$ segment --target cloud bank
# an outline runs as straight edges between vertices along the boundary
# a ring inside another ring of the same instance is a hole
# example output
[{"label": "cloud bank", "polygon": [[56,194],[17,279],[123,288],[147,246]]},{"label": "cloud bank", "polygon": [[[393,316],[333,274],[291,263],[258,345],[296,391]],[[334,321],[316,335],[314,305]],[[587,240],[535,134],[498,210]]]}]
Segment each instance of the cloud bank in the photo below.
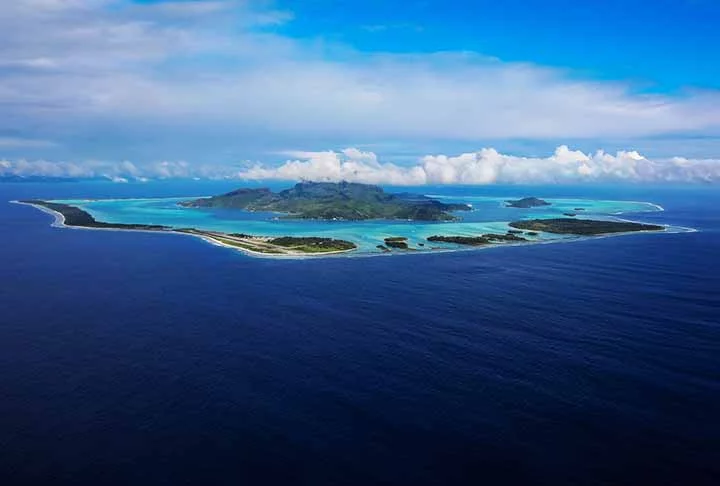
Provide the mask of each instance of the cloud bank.
[{"label": "cloud bank", "polygon": [[258,163],[237,167],[201,165],[166,161],[153,164],[136,165],[128,161],[119,163],[97,162],[80,163],[36,161],[0,161],[0,176],[34,176],[88,178],[104,178],[120,182],[134,180],[196,178],[200,179],[279,180],[350,181],[377,184],[405,185],[448,184],[482,185],[487,184],[564,184],[590,182],[675,183],[708,183],[720,181],[720,159],[691,159],[679,157],[651,160],[634,151],[619,151],[615,155],[601,151],[589,153],[572,150],[563,144],[549,157],[525,157],[503,154],[491,148],[453,156],[443,155],[426,155],[410,166],[380,161],[377,154],[350,148],[341,151],[309,152],[291,152],[293,158],[276,167]]},{"label": "cloud bank", "polygon": [[557,148],[553,154],[547,157],[525,157],[503,154],[491,148],[454,156],[442,155],[426,155],[417,164],[407,167],[380,162],[376,154],[352,149],[335,152],[297,153],[298,158],[275,168],[267,168],[259,163],[238,175],[243,178],[257,180],[271,179],[294,180],[302,179],[336,181],[342,180],[371,183],[402,185],[446,184],[493,184],[572,183],[598,181],[609,182],[712,182],[720,180],[720,160],[694,160],[678,157],[662,160],[650,160],[635,151],[619,151],[614,155],[601,151],[590,154],[572,150],[564,145]]},{"label": "cloud bank", "polygon": [[29,138],[80,136],[96,127],[110,127],[107,137],[143,124],[142,140],[153,130],[162,134],[184,127],[228,132],[227,140],[252,139],[257,130],[272,133],[276,140],[313,138],[325,145],[337,145],[326,140],[400,140],[412,145],[413,140],[475,141],[508,138],[570,140],[574,138],[637,137],[684,133],[720,133],[720,93],[691,91],[679,95],[639,93],[631,83],[581,79],[566,71],[531,64],[506,62],[470,52],[442,52],[423,54],[367,53],[320,39],[316,42],[291,38],[280,33],[275,27],[292,20],[292,13],[273,10],[270,1],[157,2],[142,4],[118,0],[14,0],[0,9],[1,50],[0,71],[0,132],[43,130],[43,134],[22,133]]},{"label": "cloud bank", "polygon": [[25,178],[37,177],[44,178],[91,179],[107,179],[116,182],[141,181],[171,179],[212,179],[233,177],[233,172],[228,166],[211,166],[190,164],[184,161],[163,161],[155,163],[137,165],[129,161],[115,162],[99,161],[72,162],[39,160],[35,161],[21,160],[16,161],[0,160],[0,178],[16,177]]}]

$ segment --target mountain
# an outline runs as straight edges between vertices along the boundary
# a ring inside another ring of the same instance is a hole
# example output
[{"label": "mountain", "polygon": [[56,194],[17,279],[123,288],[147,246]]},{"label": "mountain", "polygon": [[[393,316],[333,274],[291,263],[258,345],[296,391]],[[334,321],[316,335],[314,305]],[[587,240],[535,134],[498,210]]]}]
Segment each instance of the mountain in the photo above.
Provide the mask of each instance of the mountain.
[{"label": "mountain", "polygon": [[254,211],[269,211],[287,213],[287,217],[301,219],[347,220],[392,219],[431,221],[445,221],[458,219],[450,211],[470,210],[470,206],[463,204],[447,204],[420,194],[402,193],[386,193],[381,187],[357,183],[301,182],[291,188],[276,193],[266,188],[255,189],[243,188],[222,195],[180,202],[182,207],[240,209]]}]

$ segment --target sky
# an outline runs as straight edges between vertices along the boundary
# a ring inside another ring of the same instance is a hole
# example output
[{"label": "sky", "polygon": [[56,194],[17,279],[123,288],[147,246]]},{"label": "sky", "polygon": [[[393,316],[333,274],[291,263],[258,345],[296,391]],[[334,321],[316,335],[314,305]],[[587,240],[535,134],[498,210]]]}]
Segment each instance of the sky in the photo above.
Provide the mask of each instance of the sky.
[{"label": "sky", "polygon": [[714,0],[611,0],[583,2],[565,0],[443,1],[218,0],[196,1],[102,0],[16,0],[0,5],[0,175],[47,175],[59,177],[104,177],[118,181],[176,177],[232,177],[242,179],[320,179],[402,184],[457,183],[465,184],[599,181],[660,182],[720,182],[720,3]]}]

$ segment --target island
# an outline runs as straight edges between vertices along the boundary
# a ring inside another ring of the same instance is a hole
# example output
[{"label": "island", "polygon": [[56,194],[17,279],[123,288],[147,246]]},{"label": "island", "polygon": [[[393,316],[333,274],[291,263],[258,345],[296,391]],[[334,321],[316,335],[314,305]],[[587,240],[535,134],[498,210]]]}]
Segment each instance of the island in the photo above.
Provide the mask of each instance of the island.
[{"label": "island", "polygon": [[431,242],[449,243],[453,244],[475,246],[487,245],[495,243],[505,243],[512,242],[516,243],[529,241],[528,240],[513,233],[508,232],[507,234],[493,234],[489,233],[478,236],[452,236],[436,235],[428,237],[427,240]]},{"label": "island", "polygon": [[456,245],[465,245],[474,246],[489,245],[495,243],[519,243],[528,240],[520,236],[510,233],[504,235],[491,233],[487,233],[480,236],[444,236],[438,235],[430,236],[427,240],[436,243],[452,243]]},{"label": "island", "polygon": [[482,236],[487,239],[493,242],[517,242],[528,241],[523,237],[516,235],[518,234],[508,232],[507,234],[483,234]]},{"label": "island", "polygon": [[407,238],[405,237],[390,237],[384,239],[385,246],[389,248],[402,249],[408,249]]},{"label": "island", "polygon": [[469,236],[450,236],[434,235],[427,238],[429,242],[448,243],[462,245],[478,246],[490,244],[490,240],[481,236],[467,237]]},{"label": "island", "polygon": [[517,208],[532,208],[537,207],[548,206],[552,204],[536,197],[526,197],[521,199],[515,200],[506,200],[506,207]]},{"label": "island", "polygon": [[459,236],[435,235],[427,238],[428,241],[461,245],[478,246],[502,243],[519,243],[532,241],[518,235],[518,230],[531,230],[524,233],[529,236],[538,236],[539,232],[585,236],[597,236],[611,234],[645,231],[665,231],[665,226],[622,221],[610,221],[563,218],[555,219],[538,219],[517,221],[509,223],[509,226],[517,230],[509,230],[507,234],[485,234],[477,236]]},{"label": "island", "polygon": [[509,226],[518,229],[558,234],[567,234],[589,236],[644,231],[661,231],[665,230],[665,226],[622,221],[612,221],[566,218],[557,218],[555,219],[536,219],[511,222]]},{"label": "island", "polygon": [[283,218],[356,221],[373,219],[427,221],[453,221],[459,218],[451,212],[471,210],[471,206],[464,204],[445,203],[423,195],[408,193],[386,193],[380,186],[346,182],[335,183],[325,182],[301,182],[291,188],[276,193],[267,188],[243,188],[221,195],[179,202],[181,207],[196,208],[212,208],[235,209],[284,213]]},{"label": "island", "polygon": [[311,237],[294,237],[290,236],[278,237],[267,237],[233,233],[226,233],[192,229],[179,229],[174,231],[200,237],[214,243],[243,250],[252,253],[284,256],[313,255],[324,255],[342,253],[357,249],[356,245],[351,242],[329,238]]},{"label": "island", "polygon": [[97,221],[91,214],[75,206],[67,204],[34,199],[18,201],[23,204],[28,204],[55,213],[61,218],[61,222],[64,226],[79,228],[119,230],[148,231],[191,235],[201,238],[214,244],[243,250],[249,253],[282,256],[329,255],[355,250],[357,246],[352,242],[330,238],[285,236],[281,237],[266,237],[249,235],[237,233],[226,233],[189,228],[182,228],[176,229],[161,225],[109,223]]},{"label": "island", "polygon": [[[577,237],[590,237],[637,232],[666,231],[665,226],[613,219],[585,219],[581,216],[591,216],[589,211],[580,216],[574,211],[557,218],[514,220],[508,218],[507,222],[494,222],[493,230],[478,228],[474,222],[466,225],[445,223],[458,220],[455,211],[468,210],[471,206],[463,204],[449,204],[427,196],[405,193],[389,193],[376,186],[343,182],[339,183],[301,182],[289,189],[277,192],[268,189],[242,188],[222,195],[189,200],[170,199],[165,207],[170,209],[187,208],[188,220],[186,228],[171,221],[171,225],[132,223],[132,219],[121,223],[99,221],[91,214],[93,201],[83,202],[30,199],[16,202],[30,205],[53,214],[58,226],[103,230],[124,230],[186,235],[200,238],[210,243],[260,256],[297,257],[332,255],[353,252],[364,254],[405,254],[438,250],[456,250],[460,247],[491,247],[571,240]],[[367,224],[349,223],[350,232],[339,223],[268,223],[265,227],[275,236],[218,231],[203,228],[206,215],[194,211],[213,208],[250,211],[268,211],[267,220],[278,219],[276,212],[283,213],[283,218],[352,221],[371,219],[422,221],[420,225],[401,222],[384,223],[376,221]],[[506,202],[514,207],[531,207],[550,204],[536,197]],[[309,228],[319,228],[324,236],[313,236]],[[157,222],[168,221],[160,215]]]}]

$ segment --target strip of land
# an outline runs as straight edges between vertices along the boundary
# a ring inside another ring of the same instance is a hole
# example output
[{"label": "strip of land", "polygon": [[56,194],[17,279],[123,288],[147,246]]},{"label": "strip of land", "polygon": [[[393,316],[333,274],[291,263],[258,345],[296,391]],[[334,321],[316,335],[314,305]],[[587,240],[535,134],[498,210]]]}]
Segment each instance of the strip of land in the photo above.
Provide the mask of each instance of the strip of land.
[{"label": "strip of land", "polygon": [[357,245],[348,241],[316,237],[267,237],[241,234],[237,233],[233,234],[189,228],[177,229],[161,225],[109,223],[98,221],[90,214],[82,209],[68,204],[32,199],[17,202],[34,206],[61,215],[61,225],[78,228],[147,231],[186,234],[201,238],[212,243],[244,251],[248,253],[277,256],[293,256],[324,255],[343,253],[355,250]]},{"label": "strip of land", "polygon": [[605,235],[647,231],[663,231],[667,228],[663,226],[625,221],[588,220],[569,218],[558,218],[554,219],[539,219],[518,221],[509,223],[510,228],[516,228],[509,230],[507,234],[484,234],[480,236],[463,236],[437,235],[427,238],[430,242],[448,243],[460,245],[479,246],[501,243],[509,243],[532,242],[526,238],[518,235],[523,233],[528,236],[538,236],[539,232],[584,236],[601,236]]},{"label": "strip of land", "polygon": [[108,223],[98,221],[90,214],[78,207],[66,204],[33,199],[18,201],[21,203],[41,207],[62,215],[62,222],[65,226],[74,227],[80,227],[104,229],[120,229],[133,230],[156,231],[170,231],[171,227],[159,225],[135,224]]},{"label": "strip of land", "polygon": [[509,243],[528,242],[526,238],[519,236],[512,229],[506,234],[484,234],[480,236],[448,236],[436,235],[428,237],[427,240],[431,242],[449,243],[461,245],[478,246],[499,243]]},{"label": "strip of land", "polygon": [[343,253],[356,249],[356,245],[350,242],[328,238],[310,237],[281,237],[277,238],[257,236],[242,234],[233,234],[201,230],[189,228],[173,230],[175,232],[198,236],[211,242],[257,254],[285,256],[325,255]]},{"label": "strip of land", "polygon": [[607,221],[569,218],[557,218],[555,219],[538,219],[518,221],[510,223],[509,226],[517,229],[558,234],[570,234],[575,235],[590,236],[643,231],[661,231],[666,230],[664,226],[624,221]]}]

